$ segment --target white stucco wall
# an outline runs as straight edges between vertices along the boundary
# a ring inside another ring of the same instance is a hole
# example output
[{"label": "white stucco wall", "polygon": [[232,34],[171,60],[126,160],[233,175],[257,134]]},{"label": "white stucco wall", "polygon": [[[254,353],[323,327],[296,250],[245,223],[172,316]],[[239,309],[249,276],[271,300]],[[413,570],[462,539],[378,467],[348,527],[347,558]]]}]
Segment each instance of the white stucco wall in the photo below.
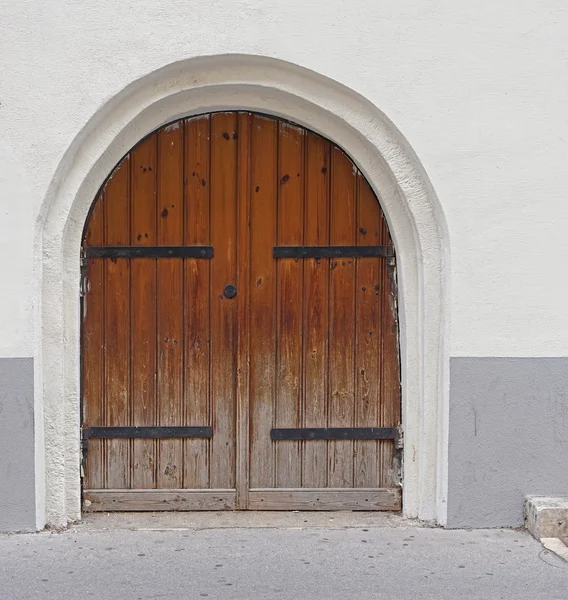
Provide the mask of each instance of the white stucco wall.
[{"label": "white stucco wall", "polygon": [[[379,0],[280,1],[128,0],[46,0],[42,3],[5,0],[0,14],[0,257],[0,292],[0,356],[41,357],[41,247],[41,232],[51,199],[62,182],[57,177],[78,158],[68,151],[95,115],[103,115],[101,126],[111,143],[112,131],[105,130],[104,107],[140,79],[169,65],[195,57],[229,54],[270,57],[309,69],[360,94],[386,115],[406,139],[428,175],[446,217],[452,261],[450,271],[443,274],[450,294],[447,310],[449,340],[444,356],[568,356],[568,287],[563,276],[568,248],[568,168],[566,107],[568,103],[568,5],[562,0]],[[43,430],[39,427],[36,440],[38,497],[43,479]],[[36,390],[42,390],[44,373],[36,366]],[[431,418],[444,422],[448,414],[431,409]],[[38,523],[42,522],[43,504],[38,499]],[[37,402],[36,420],[41,421],[42,402]],[[443,473],[437,483],[425,483],[445,487]],[[65,442],[75,448],[76,438]]]},{"label": "white stucco wall", "polygon": [[1,262],[0,356],[29,356],[35,349],[33,308],[38,282],[33,274],[32,225],[62,155],[89,118],[106,101],[132,81],[164,65],[191,56],[234,52],[275,57],[309,68],[354,89],[379,107],[408,139],[426,169],[447,215],[452,246],[451,355],[558,356],[568,353],[568,286],[557,276],[565,270],[568,174],[567,119],[568,5],[562,0],[482,0],[476,3],[463,0],[363,0],[318,2],[293,0],[284,4],[275,0],[226,1],[182,0],[93,1],[47,0],[41,3],[13,1],[3,2],[0,43],[0,199],[0,248],[15,259]]}]

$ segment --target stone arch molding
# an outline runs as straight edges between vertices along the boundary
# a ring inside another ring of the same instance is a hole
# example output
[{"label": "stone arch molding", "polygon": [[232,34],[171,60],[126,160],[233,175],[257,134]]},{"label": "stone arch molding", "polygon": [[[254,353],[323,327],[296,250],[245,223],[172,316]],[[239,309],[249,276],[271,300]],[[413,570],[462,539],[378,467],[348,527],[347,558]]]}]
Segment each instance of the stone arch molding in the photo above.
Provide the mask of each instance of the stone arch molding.
[{"label": "stone arch molding", "polygon": [[101,184],[126,152],[151,131],[168,122],[188,115],[227,109],[249,109],[287,119],[318,132],[344,149],[359,167],[379,197],[396,246],[398,267],[404,442],[403,510],[407,517],[446,522],[448,393],[447,310],[448,237],[444,214],[422,166],[403,136],[379,109],[357,93],[321,75],[289,63],[270,58],[236,55],[193,58],[163,68],[133,82],[107,103],[89,120],[70,146],[54,175],[37,222],[38,274],[42,285],[37,337],[39,344],[36,377],[36,499],[38,528],[48,525],[58,527],[80,518],[80,329],[79,300],[81,235],[88,211]]}]

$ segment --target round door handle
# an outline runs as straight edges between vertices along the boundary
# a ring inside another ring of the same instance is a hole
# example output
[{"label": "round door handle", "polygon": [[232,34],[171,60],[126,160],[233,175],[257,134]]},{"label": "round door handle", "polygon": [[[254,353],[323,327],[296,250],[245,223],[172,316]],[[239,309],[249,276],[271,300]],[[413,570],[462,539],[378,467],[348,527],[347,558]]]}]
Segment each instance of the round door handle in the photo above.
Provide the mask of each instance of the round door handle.
[{"label": "round door handle", "polygon": [[230,299],[235,297],[237,293],[237,290],[235,286],[231,284],[227,284],[224,289],[224,293],[225,297]]}]

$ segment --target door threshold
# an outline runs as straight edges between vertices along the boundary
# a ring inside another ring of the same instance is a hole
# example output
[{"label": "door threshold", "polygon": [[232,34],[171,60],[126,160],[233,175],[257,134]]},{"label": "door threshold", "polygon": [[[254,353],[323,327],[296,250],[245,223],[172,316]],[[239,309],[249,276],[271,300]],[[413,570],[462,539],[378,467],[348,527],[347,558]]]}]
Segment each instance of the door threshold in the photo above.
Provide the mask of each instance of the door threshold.
[{"label": "door threshold", "polygon": [[426,524],[403,517],[400,513],[369,511],[328,511],[324,512],[302,511],[210,511],[188,512],[141,512],[89,513],[84,515],[82,521],[74,524],[74,528],[93,530],[102,530],[115,529],[149,531],[181,531],[207,529],[258,528],[275,528],[290,529],[321,528],[332,529],[394,527],[422,527]]}]

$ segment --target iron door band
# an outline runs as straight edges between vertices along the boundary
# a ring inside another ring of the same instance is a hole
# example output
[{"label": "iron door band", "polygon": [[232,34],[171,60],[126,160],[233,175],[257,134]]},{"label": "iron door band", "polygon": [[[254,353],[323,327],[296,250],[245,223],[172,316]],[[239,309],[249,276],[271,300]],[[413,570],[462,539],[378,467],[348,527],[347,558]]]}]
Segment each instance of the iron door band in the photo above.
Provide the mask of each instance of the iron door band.
[{"label": "iron door band", "polygon": [[399,428],[378,427],[362,428],[277,428],[271,429],[270,435],[272,440],[278,441],[293,440],[399,440],[400,436],[400,432]]},{"label": "iron door band", "polygon": [[108,258],[112,259],[121,258],[185,258],[210,259],[214,257],[214,248],[210,246],[88,246],[83,249],[84,258]]},{"label": "iron door band", "polygon": [[381,246],[273,246],[273,255],[274,258],[344,258],[363,258],[370,257],[387,258],[394,257],[394,246],[390,245],[383,245]]},{"label": "iron door band", "polygon": [[213,435],[213,429],[209,426],[191,426],[187,427],[183,426],[91,426],[83,429],[81,439],[82,450],[85,456],[88,451],[89,439],[173,439],[196,438],[211,438]]},{"label": "iron door band", "polygon": [[100,426],[94,426],[83,429],[83,439],[135,439],[142,438],[161,439],[184,438],[211,438],[213,434],[212,427],[208,426]]}]

